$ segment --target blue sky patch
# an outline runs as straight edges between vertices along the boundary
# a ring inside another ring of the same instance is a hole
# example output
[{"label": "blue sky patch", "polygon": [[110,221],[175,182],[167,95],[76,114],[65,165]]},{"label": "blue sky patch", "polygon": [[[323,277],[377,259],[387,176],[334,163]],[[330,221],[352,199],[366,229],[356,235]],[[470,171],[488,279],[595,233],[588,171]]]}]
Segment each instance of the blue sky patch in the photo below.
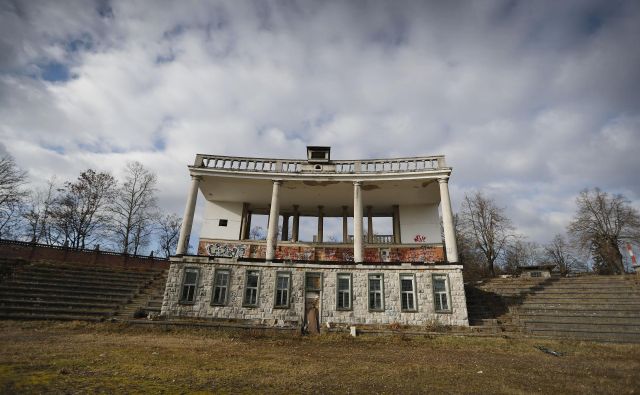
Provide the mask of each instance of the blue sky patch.
[{"label": "blue sky patch", "polygon": [[67,66],[61,63],[56,62],[52,62],[39,67],[41,68],[41,75],[42,79],[48,81],[53,82],[68,81],[71,77],[69,70]]}]

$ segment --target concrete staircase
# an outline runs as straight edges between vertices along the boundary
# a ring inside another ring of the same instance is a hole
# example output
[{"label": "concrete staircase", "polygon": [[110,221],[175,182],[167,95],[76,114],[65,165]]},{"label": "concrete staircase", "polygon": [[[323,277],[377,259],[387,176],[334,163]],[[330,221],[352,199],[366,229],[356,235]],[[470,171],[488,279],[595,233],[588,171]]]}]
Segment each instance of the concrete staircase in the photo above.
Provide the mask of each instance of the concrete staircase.
[{"label": "concrete staircase", "polygon": [[[11,274],[0,283],[0,319],[43,319],[101,321],[109,318],[133,300],[150,284],[162,276],[167,271],[153,266],[146,268],[129,268],[121,266],[100,266],[71,263],[31,262],[12,267]],[[0,266],[7,270],[8,263],[0,260]]]},{"label": "concrete staircase", "polygon": [[625,276],[584,276],[572,278],[526,279],[493,279],[480,284],[466,285],[470,324],[479,330],[498,332],[520,332],[535,336],[621,342],[640,342],[640,281],[635,275]]},{"label": "concrete staircase", "polygon": [[160,314],[168,272],[164,271],[151,282],[142,289],[134,299],[115,314],[114,317],[119,320],[126,320],[151,318]]}]

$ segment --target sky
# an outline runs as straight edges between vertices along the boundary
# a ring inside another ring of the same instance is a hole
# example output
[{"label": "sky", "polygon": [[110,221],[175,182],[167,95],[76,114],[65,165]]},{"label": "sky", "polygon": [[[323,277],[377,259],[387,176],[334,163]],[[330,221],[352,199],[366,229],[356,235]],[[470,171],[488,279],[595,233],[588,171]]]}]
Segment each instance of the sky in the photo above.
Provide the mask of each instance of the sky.
[{"label": "sky", "polygon": [[137,160],[159,175],[159,202],[163,210],[182,214],[189,184],[187,167],[197,153],[245,156],[304,158],[306,145],[330,145],[334,159],[399,157],[444,154],[453,170],[450,185],[453,207],[457,212],[466,193],[480,189],[502,206],[521,234],[542,244],[566,228],[575,211],[575,199],[580,190],[597,186],[609,192],[624,194],[636,208],[640,207],[640,1],[549,0],[531,1],[172,1],[0,1],[0,151],[9,153],[28,174],[32,187],[40,187],[53,175],[59,180],[75,179],[86,167],[109,171],[119,177],[127,160]]}]

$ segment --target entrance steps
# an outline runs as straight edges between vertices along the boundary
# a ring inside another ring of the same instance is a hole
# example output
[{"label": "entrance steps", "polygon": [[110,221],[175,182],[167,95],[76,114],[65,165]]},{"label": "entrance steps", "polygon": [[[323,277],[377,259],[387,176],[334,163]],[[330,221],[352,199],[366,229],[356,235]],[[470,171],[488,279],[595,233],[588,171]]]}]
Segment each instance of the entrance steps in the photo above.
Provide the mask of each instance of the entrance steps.
[{"label": "entrance steps", "polygon": [[0,319],[33,320],[70,320],[103,321],[111,318],[133,300],[146,290],[148,286],[156,281],[166,279],[166,269],[151,266],[130,268],[122,265],[91,265],[76,263],[55,263],[43,261],[25,263],[11,266],[4,260],[0,260],[0,271],[5,272],[12,271],[0,284]]},{"label": "entrance steps", "polygon": [[507,332],[514,331],[533,336],[623,342],[640,342],[640,283],[635,275],[617,276],[590,276],[570,278],[522,279],[492,279],[482,283],[470,284],[465,286],[470,325],[479,328],[493,327],[497,332]]}]

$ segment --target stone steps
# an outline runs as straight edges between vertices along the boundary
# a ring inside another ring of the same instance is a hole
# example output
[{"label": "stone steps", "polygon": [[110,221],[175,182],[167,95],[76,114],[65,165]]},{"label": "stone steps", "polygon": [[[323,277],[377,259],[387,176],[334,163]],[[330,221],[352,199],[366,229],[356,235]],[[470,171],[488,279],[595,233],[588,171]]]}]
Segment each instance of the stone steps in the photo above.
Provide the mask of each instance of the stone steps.
[{"label": "stone steps", "polygon": [[519,330],[535,336],[571,338],[610,341],[639,341],[640,335],[640,283],[635,276],[590,276],[582,278],[553,278],[537,281],[529,281],[517,279],[495,279],[479,284],[465,286],[470,323],[479,326],[498,326],[502,331]]},{"label": "stone steps", "polygon": [[105,278],[97,276],[89,276],[81,277],[73,275],[65,276],[64,274],[60,275],[44,275],[25,272],[15,273],[11,280],[18,281],[45,282],[64,282],[68,284],[73,284],[102,285],[109,284],[130,286],[131,285],[139,285],[140,279],[121,278],[113,279]]},{"label": "stone steps", "polygon": [[75,264],[57,264],[33,262],[16,269],[8,280],[0,284],[0,319],[43,319],[78,320],[101,321],[113,316],[134,299],[151,284],[166,275],[165,270],[153,268],[147,270],[138,268],[134,269],[122,267],[104,267]]}]

